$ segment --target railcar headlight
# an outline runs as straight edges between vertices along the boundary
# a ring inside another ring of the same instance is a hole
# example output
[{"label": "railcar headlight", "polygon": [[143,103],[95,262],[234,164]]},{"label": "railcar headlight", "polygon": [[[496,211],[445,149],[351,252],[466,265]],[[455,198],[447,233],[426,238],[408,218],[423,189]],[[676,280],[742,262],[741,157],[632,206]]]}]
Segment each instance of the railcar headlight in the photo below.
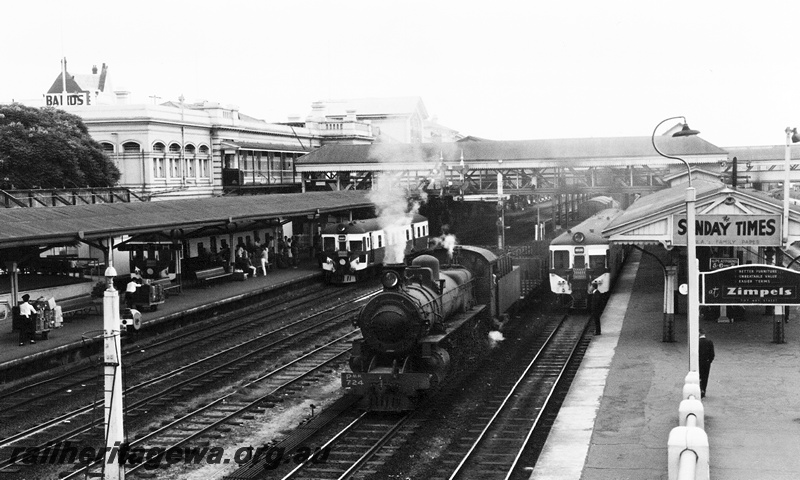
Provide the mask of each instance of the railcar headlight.
[{"label": "railcar headlight", "polygon": [[381,281],[384,288],[388,289],[392,289],[397,287],[400,280],[397,272],[393,271],[387,271],[382,274]]},{"label": "railcar headlight", "polygon": [[580,232],[576,232],[572,237],[572,238],[574,242],[579,244],[584,242],[585,240],[585,236],[584,234]]},{"label": "railcar headlight", "polygon": [[342,267],[343,266],[346,264],[346,259],[342,258],[340,260],[339,258],[339,263]]}]

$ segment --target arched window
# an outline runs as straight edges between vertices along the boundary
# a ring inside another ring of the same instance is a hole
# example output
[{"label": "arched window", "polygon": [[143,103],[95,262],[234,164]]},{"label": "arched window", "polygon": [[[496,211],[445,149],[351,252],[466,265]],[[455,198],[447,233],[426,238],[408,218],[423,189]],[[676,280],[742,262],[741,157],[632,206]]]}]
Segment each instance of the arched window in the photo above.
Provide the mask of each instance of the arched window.
[{"label": "arched window", "polygon": [[126,153],[139,153],[141,149],[139,144],[135,142],[127,142],[123,144],[123,152]]},{"label": "arched window", "polygon": [[104,142],[102,143],[101,144],[102,148],[105,153],[110,154],[114,153],[114,145],[110,143]]},{"label": "arched window", "polygon": [[209,147],[206,145],[201,145],[199,148],[199,152],[201,156],[198,160],[198,164],[197,167],[198,171],[197,173],[200,178],[210,178],[209,163]]},{"label": "arched window", "polygon": [[160,142],[153,143],[153,178],[165,178],[166,174],[164,165],[165,165],[164,155],[166,148],[164,143]]},{"label": "arched window", "polygon": [[180,145],[176,143],[172,143],[169,147],[169,151],[172,153],[179,153],[181,150]]},{"label": "arched window", "polygon": [[188,144],[184,147],[186,156],[185,159],[185,176],[188,178],[194,178],[196,174],[195,169],[195,161],[196,163],[195,154],[195,145]]}]

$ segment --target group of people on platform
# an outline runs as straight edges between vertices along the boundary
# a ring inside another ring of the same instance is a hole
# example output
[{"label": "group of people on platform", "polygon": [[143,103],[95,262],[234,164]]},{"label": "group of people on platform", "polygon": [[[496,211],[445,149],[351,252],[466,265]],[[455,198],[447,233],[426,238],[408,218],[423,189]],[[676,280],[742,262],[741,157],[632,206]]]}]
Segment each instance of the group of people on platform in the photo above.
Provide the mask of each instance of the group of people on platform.
[{"label": "group of people on platform", "polygon": [[240,243],[236,246],[234,258],[234,268],[249,274],[254,277],[258,276],[259,267],[265,277],[273,261],[278,268],[298,268],[299,258],[299,249],[297,240],[292,237],[286,236],[276,242],[270,235],[264,245],[257,237],[252,243],[249,239],[246,243]]}]

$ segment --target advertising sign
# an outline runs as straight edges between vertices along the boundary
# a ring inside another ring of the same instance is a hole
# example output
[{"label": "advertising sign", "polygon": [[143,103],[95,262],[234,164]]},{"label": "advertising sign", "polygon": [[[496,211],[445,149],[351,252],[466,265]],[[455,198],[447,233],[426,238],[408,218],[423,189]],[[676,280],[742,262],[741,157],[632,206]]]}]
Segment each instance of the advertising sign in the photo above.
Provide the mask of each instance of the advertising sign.
[{"label": "advertising sign", "polygon": [[769,265],[745,265],[720,269],[716,271],[701,273],[701,298],[700,303],[706,305],[795,305],[800,304],[800,272]]},{"label": "advertising sign", "polygon": [[734,266],[738,266],[739,262],[738,258],[711,258],[709,262],[709,270],[713,271]]},{"label": "advertising sign", "polygon": [[[90,105],[90,98],[88,92],[82,92],[78,93],[69,93],[65,94],[59,93],[51,93],[45,94],[45,101],[47,106],[61,107],[68,106],[79,106]],[[67,105],[62,105],[62,102]]]},{"label": "advertising sign", "polygon": [[[781,246],[781,214],[762,214],[760,215],[697,215],[695,221],[695,236],[697,245],[722,246]],[[687,221],[685,215],[673,215],[671,219],[672,223],[673,245],[683,246],[687,245],[686,235],[687,231]]]}]

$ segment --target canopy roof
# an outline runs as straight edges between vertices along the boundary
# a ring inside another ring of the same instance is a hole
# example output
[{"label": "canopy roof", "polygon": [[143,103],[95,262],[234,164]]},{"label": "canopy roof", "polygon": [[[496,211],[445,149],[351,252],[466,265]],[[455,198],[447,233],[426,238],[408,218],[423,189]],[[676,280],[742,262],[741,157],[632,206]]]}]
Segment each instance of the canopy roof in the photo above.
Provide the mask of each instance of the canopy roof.
[{"label": "canopy roof", "polygon": [[224,197],[133,203],[117,203],[39,208],[0,209],[0,248],[65,244],[85,239],[104,239],[111,237],[193,228],[216,226],[225,226],[239,222],[250,222],[274,218],[312,215],[373,206],[365,191],[335,191],[291,194]]}]

